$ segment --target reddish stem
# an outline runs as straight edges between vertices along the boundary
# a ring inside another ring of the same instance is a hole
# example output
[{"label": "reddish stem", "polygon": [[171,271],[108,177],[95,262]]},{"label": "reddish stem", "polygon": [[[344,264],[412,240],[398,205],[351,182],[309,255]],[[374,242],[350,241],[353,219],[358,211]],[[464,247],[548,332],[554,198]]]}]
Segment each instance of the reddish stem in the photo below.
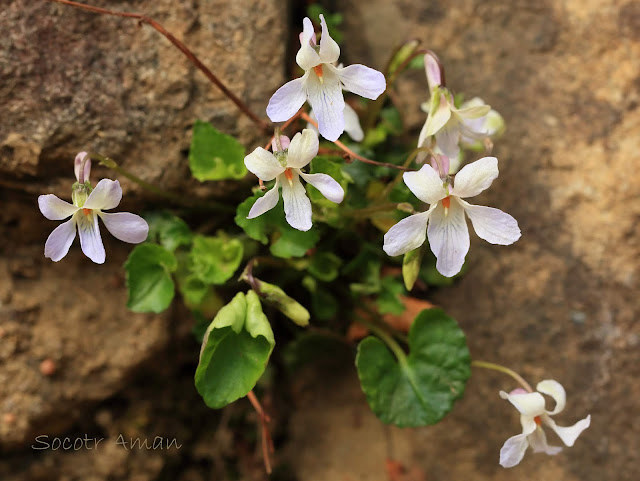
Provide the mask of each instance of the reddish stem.
[{"label": "reddish stem", "polygon": [[[412,171],[415,169],[412,169],[394,164],[384,162],[380,162],[369,159],[358,154],[354,152],[350,149],[344,144],[338,140],[332,142],[351,157],[368,164],[392,168],[400,170],[408,171]],[[300,115],[303,119],[315,126],[318,127],[317,122],[310,117],[307,113],[303,112]]]},{"label": "reddish stem", "polygon": [[247,397],[260,418],[262,429],[261,427],[262,435],[262,449],[264,465],[267,474],[271,474],[272,470],[270,458],[270,454],[273,454],[274,450],[273,442],[269,433],[268,424],[270,422],[270,418],[264,411],[259,401],[252,390],[248,392]]},{"label": "reddish stem", "polygon": [[185,44],[168,31],[159,23],[146,15],[126,12],[120,12],[84,4],[69,0],[50,0],[48,1],[64,4],[95,13],[114,16],[136,19],[141,24],[147,24],[153,28],[167,39],[187,57],[189,61],[195,65],[216,86],[246,115],[257,125],[262,129],[266,131],[270,129],[270,124],[256,115],[249,107],[226,87],[218,77],[209,70]]}]

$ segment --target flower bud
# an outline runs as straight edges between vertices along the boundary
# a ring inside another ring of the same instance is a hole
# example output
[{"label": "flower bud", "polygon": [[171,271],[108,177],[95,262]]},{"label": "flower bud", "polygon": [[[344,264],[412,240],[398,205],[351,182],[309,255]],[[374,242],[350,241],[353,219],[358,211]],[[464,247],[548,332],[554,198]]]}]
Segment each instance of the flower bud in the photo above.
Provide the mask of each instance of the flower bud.
[{"label": "flower bud", "polygon": [[309,325],[310,314],[303,306],[294,299],[290,297],[279,287],[259,280],[259,288],[265,302],[272,305],[279,310],[296,324],[303,327]]}]

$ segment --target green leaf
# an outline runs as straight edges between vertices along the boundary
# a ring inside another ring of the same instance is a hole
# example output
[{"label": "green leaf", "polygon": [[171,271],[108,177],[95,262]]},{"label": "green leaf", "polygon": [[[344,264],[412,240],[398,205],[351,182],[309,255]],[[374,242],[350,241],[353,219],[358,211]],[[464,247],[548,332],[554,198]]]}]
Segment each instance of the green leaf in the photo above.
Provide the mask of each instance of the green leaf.
[{"label": "green leaf", "polygon": [[321,281],[326,282],[330,282],[336,279],[339,274],[339,269],[343,261],[335,254],[328,252],[317,252],[312,256],[310,265],[308,267],[308,272]]},{"label": "green leaf", "polygon": [[190,244],[192,237],[191,231],[188,226],[183,220],[167,211],[160,211],[150,213],[144,216],[149,225],[149,234],[147,240],[150,242],[157,242],[171,252],[175,251],[179,246]]},{"label": "green leaf", "polygon": [[420,273],[420,268],[423,255],[423,246],[406,253],[403,258],[402,273],[405,286],[407,291],[411,291]]},{"label": "green leaf", "polygon": [[243,245],[241,241],[237,239],[231,239],[220,235],[215,237],[203,236],[196,236],[193,241],[193,246],[189,256],[191,264],[191,270],[196,277],[206,284],[212,284],[217,285],[222,284],[231,278],[240,265],[243,255]]},{"label": "green leaf", "polygon": [[235,138],[219,131],[209,123],[197,120],[193,128],[193,133],[189,156],[189,163],[192,174],[198,181],[232,179],[241,179],[248,173],[244,163],[245,149]]},{"label": "green leaf", "polygon": [[267,303],[272,305],[283,313],[287,317],[299,326],[304,327],[309,324],[310,315],[307,309],[295,300],[289,296],[278,286],[259,280],[259,288],[264,296],[263,300]]},{"label": "green leaf", "polygon": [[320,236],[318,230],[314,227],[310,230],[305,232],[294,229],[287,223],[285,218],[282,198],[275,207],[264,214],[253,219],[247,219],[247,215],[255,202],[264,195],[264,192],[257,191],[253,196],[247,199],[239,205],[235,219],[236,224],[242,228],[249,237],[265,244],[271,239],[270,251],[274,256],[283,258],[300,257],[304,256],[308,250],[314,247],[319,240]]},{"label": "green leaf", "polygon": [[314,228],[305,232],[297,230],[286,224],[279,226],[279,236],[274,236],[275,240],[270,247],[270,251],[272,255],[283,258],[300,257],[306,255],[307,251],[315,247],[320,237],[318,230]]},{"label": "green leaf", "polygon": [[452,408],[455,401],[463,395],[466,382],[470,375],[470,357],[464,334],[455,321],[439,309],[428,309],[418,314],[409,332],[409,355],[396,352],[396,358],[381,340],[375,337],[367,337],[359,344],[356,364],[363,391],[372,410],[383,422],[401,427],[415,427],[434,424],[441,420]]},{"label": "green leaf", "polygon": [[382,125],[378,125],[366,132],[365,137],[362,142],[363,146],[371,148],[376,146],[386,141],[387,137],[389,133],[387,128]]},{"label": "green leaf", "polygon": [[256,201],[266,193],[258,190],[250,197],[238,205],[235,218],[235,223],[244,230],[247,235],[251,238],[265,244],[269,242],[268,234],[270,233],[272,225],[270,223],[273,209],[258,217],[251,219],[247,218],[250,210]]},{"label": "green leaf", "polygon": [[381,114],[382,124],[389,134],[397,135],[401,134],[404,130],[402,119],[399,112],[397,108],[393,107],[389,107],[382,109]]},{"label": "green leaf", "polygon": [[349,286],[352,293],[358,296],[374,294],[380,292],[381,288],[381,280],[380,276],[381,270],[381,262],[377,259],[373,258],[362,266],[362,270],[360,272],[360,282],[350,284]]},{"label": "green leaf", "polygon": [[255,385],[265,370],[269,358],[275,344],[274,336],[269,323],[261,308],[260,302],[255,292],[250,291],[246,294],[238,293],[231,302],[220,310],[205,333],[199,363],[195,375],[195,386],[209,408],[218,409],[246,395]]},{"label": "green leaf", "polygon": [[182,278],[178,277],[178,282],[180,291],[184,298],[185,303],[188,307],[197,306],[202,302],[210,287],[195,275],[192,274]]},{"label": "green leaf", "polygon": [[195,320],[195,323],[192,328],[191,331],[195,338],[198,343],[202,344],[205,335],[211,322],[199,311],[193,311],[192,313]]},{"label": "green leaf", "polygon": [[391,276],[381,278],[380,289],[380,293],[377,299],[378,312],[381,314],[388,314],[388,313],[396,315],[402,314],[405,310],[406,306],[398,296],[407,293],[402,283],[397,279]]},{"label": "green leaf", "polygon": [[311,293],[311,308],[315,319],[323,321],[329,320],[333,318],[337,315],[339,305],[337,299],[327,290],[318,285],[316,279],[310,276],[305,276],[302,281],[302,285]]},{"label": "green leaf", "polygon": [[164,311],[170,304],[174,296],[175,287],[171,275],[177,268],[177,260],[171,252],[161,246],[150,243],[143,243],[134,248],[124,265],[126,273],[126,283],[128,290],[128,296],[127,307],[135,312],[153,312],[158,313]]}]

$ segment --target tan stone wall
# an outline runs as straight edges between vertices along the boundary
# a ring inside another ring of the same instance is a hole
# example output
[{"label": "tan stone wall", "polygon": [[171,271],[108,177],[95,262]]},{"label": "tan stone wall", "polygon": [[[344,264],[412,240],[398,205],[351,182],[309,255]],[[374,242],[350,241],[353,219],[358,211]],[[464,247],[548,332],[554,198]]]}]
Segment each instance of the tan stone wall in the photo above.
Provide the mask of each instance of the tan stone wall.
[{"label": "tan stone wall", "polygon": [[[37,208],[37,195],[50,192],[70,200],[75,153],[90,149],[112,157],[138,176],[182,195],[192,195],[194,189],[215,196],[220,186],[210,182],[204,190],[190,176],[187,160],[191,126],[196,119],[206,120],[249,143],[261,136],[254,125],[167,41],[148,26],[139,27],[135,20],[98,15],[44,1],[14,0],[2,3],[0,12],[0,214],[0,449],[24,450],[36,435],[63,433],[81,419],[92,421],[96,404],[120,391],[142,367],[166,354],[174,329],[169,315],[154,316],[134,314],[127,310],[122,264],[130,248],[104,236],[108,263],[96,266],[81,254],[76,242],[63,266],[43,258],[44,241],[57,224],[43,219]],[[283,82],[286,17],[274,0],[242,1],[198,1],[148,0],[144,1],[94,1],[94,5],[143,13],[156,19],[185,43],[244,101],[264,118],[268,97]],[[134,205],[136,185],[122,179],[126,207],[138,211],[143,205]],[[24,480],[48,470],[41,464],[17,463],[27,468]],[[49,378],[38,367],[43,359],[54,360],[57,372]],[[114,174],[94,166],[92,181]],[[90,467],[113,458],[84,458]],[[13,469],[0,463],[0,478],[5,479]]]},{"label": "tan stone wall", "polygon": [[[470,96],[479,95],[505,116],[507,131],[494,150],[500,161],[501,176],[477,202],[498,207],[518,218],[524,237],[512,247],[497,247],[472,239],[468,274],[452,288],[436,292],[434,300],[459,320],[468,335],[473,358],[506,363],[534,383],[550,376],[566,386],[569,406],[557,422],[568,425],[591,412],[593,424],[572,447],[553,459],[529,453],[520,467],[506,471],[497,464],[500,445],[519,430],[517,415],[496,393],[513,387],[508,379],[488,371],[474,372],[464,399],[439,426],[415,430],[385,430],[368,410],[354,376],[305,386],[289,424],[290,443],[280,453],[300,480],[383,479],[384,457],[390,452],[414,471],[411,480],[635,480],[638,469],[638,313],[640,153],[640,9],[634,1],[598,0],[545,2],[513,1],[350,0],[336,3],[346,16],[343,60],[382,68],[388,52],[401,40],[417,36],[440,55],[446,66],[449,86]],[[70,164],[76,151],[89,148],[111,155],[140,176],[178,191],[195,188],[186,163],[190,124],[199,117],[250,142],[256,137],[252,125],[159,35],[129,20],[97,16],[42,2],[12,0],[0,12],[0,204],[0,446],[18,450],[38,431],[63,432],[80,419],[92,419],[102,431],[164,429],[188,439],[191,432],[182,424],[152,425],[159,419],[199,417],[205,410],[173,354],[191,352],[181,310],[166,317],[133,315],[125,310],[121,264],[129,248],[105,239],[110,263],[95,267],[73,248],[63,271],[42,256],[43,242],[55,223],[44,221],[36,208],[36,195],[49,191],[68,197]],[[279,1],[100,1],[111,8],[133,8],[157,18],[193,48],[245,101],[261,114],[271,93],[283,82],[285,27]],[[74,479],[155,479],[170,458],[157,454],[112,452],[41,456],[35,463],[25,450],[0,464],[0,478],[12,480],[46,479],[62,472]],[[418,105],[427,98],[426,80],[416,71],[397,86],[408,125],[418,128],[425,118]],[[181,462],[195,464],[229,448],[212,427],[196,441],[194,454]],[[145,387],[144,373],[149,364],[170,379],[186,379],[180,390]],[[131,417],[111,422],[119,406],[94,407],[115,393],[133,406]],[[51,356],[61,369],[52,379],[41,375],[39,361]],[[180,480],[204,479],[187,468]]]},{"label": "tan stone wall", "polygon": [[[396,457],[425,476],[407,479],[450,480],[636,480],[639,465],[637,413],[640,407],[637,379],[639,375],[639,345],[640,189],[640,7],[638,3],[611,0],[540,2],[518,1],[472,1],[351,0],[343,4],[347,26],[342,50],[345,60],[383,67],[389,49],[407,38],[418,37],[439,55],[446,67],[448,86],[471,97],[478,95],[504,115],[508,129],[493,151],[499,160],[500,176],[489,191],[477,199],[479,204],[499,207],[518,218],[523,236],[515,245],[503,249],[472,238],[468,273],[454,288],[439,290],[434,299],[460,321],[468,336],[473,358],[499,361],[519,371],[533,383],[549,377],[562,382],[568,391],[568,406],[557,422],[568,426],[591,412],[592,424],[571,448],[554,458],[528,453],[521,465],[509,471],[498,466],[498,452],[505,439],[519,432],[517,413],[498,397],[498,390],[514,388],[508,377],[487,371],[475,371],[463,401],[437,427],[388,434],[375,423],[356,387],[351,394],[329,395],[324,393],[355,383],[319,387],[309,392],[292,423],[296,426],[291,455],[305,481],[331,479],[351,459],[360,460],[344,479],[384,479],[380,474],[390,441]],[[425,119],[418,106],[427,96],[426,80],[420,71],[398,85],[399,97],[409,123],[418,128]],[[342,406],[329,408],[330,427],[315,436],[309,434],[324,414],[324,395]],[[310,443],[301,460],[293,454],[303,441]],[[370,452],[361,443],[372,443]],[[550,441],[560,442],[550,433]]]}]

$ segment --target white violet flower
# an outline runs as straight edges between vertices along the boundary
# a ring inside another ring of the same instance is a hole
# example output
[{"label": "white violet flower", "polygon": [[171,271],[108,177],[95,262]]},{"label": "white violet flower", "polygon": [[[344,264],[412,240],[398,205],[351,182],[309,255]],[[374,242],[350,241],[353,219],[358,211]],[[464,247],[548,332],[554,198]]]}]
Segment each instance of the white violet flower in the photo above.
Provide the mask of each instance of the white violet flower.
[{"label": "white violet flower", "polygon": [[[361,142],[364,138],[364,133],[358,116],[356,112],[349,104],[345,102],[344,112],[343,110],[344,118],[344,130],[351,138],[354,142]],[[307,127],[318,133],[318,130],[314,124],[308,122]],[[313,120],[317,122],[317,119],[313,110],[309,111],[309,117]]]},{"label": "white violet flower", "polygon": [[76,156],[74,169],[77,181],[73,186],[72,194],[73,204],[64,201],[52,194],[38,196],[38,202],[41,213],[49,220],[61,220],[71,217],[68,221],[61,224],[50,234],[45,244],[45,256],[56,262],[65,257],[78,231],[82,252],[94,262],[100,264],[105,262],[106,256],[99,229],[98,220],[99,216],[111,234],[118,239],[130,243],[142,243],[147,237],[149,228],[147,222],[139,216],[131,213],[106,213],[102,211],[117,207],[122,197],[122,190],[118,181],[103,179],[93,189],[89,181],[91,162],[86,152],[81,152]]},{"label": "white violet flower", "polygon": [[[566,404],[566,392],[562,385],[554,380],[543,380],[536,387],[537,392],[529,393],[523,389],[517,389],[509,393],[500,390],[500,395],[503,399],[507,399],[520,413],[520,420],[524,432],[508,439],[500,450],[500,464],[507,469],[520,463],[529,445],[536,452],[543,452],[550,455],[558,454],[563,448],[548,445],[545,433],[542,428],[543,424],[552,429],[560,438],[566,446],[571,447],[582,432],[590,426],[590,415],[569,427],[557,426],[551,417],[563,411]],[[545,410],[545,400],[542,394],[547,394],[555,400],[555,408],[551,411]]]},{"label": "white violet flower", "polygon": [[321,135],[331,141],[336,141],[345,129],[343,88],[363,97],[374,100],[384,92],[386,85],[384,74],[361,64],[355,64],[347,67],[335,66],[340,54],[340,47],[330,36],[323,15],[320,15],[322,34],[319,47],[316,43],[316,37],[312,23],[308,17],[303,20],[303,31],[300,35],[301,47],[296,56],[296,62],[305,72],[303,76],[287,83],[278,89],[270,99],[266,113],[273,122],[280,122],[289,120],[307,100],[311,106],[318,120],[318,127]]},{"label": "white violet flower", "polygon": [[465,218],[465,214],[469,217],[478,236],[492,244],[509,245],[520,239],[521,233],[516,220],[511,216],[498,209],[470,204],[463,199],[476,196],[488,188],[499,173],[496,157],[486,157],[464,166],[455,177],[454,183],[448,174],[448,162],[439,162],[437,171],[427,163],[418,172],[406,172],[403,176],[404,182],[417,198],[431,205],[427,211],[409,216],[396,224],[385,234],[383,250],[390,256],[400,255],[420,247],[428,236],[431,250],[437,258],[436,269],[445,276],[451,277],[458,273],[462,266],[470,244],[469,234]]},{"label": "white violet flower", "polygon": [[[464,139],[472,139],[477,140],[487,137],[483,124],[477,125],[469,121],[485,117],[491,110],[490,106],[483,103],[463,106],[459,109],[455,108],[453,95],[447,88],[443,86],[440,66],[437,59],[428,52],[425,56],[425,69],[430,92],[430,100],[421,107],[429,115],[419,135],[418,147],[432,147],[432,139],[435,138],[435,143],[444,155],[452,159],[458,158],[460,150],[459,143]],[[428,154],[422,151],[417,158],[419,162],[423,161]]]},{"label": "white violet flower", "polygon": [[247,169],[263,181],[270,181],[275,179],[275,185],[262,197],[258,199],[252,207],[246,218],[250,219],[260,216],[277,205],[279,198],[279,189],[282,188],[282,194],[286,219],[289,224],[296,229],[303,231],[309,230],[312,225],[312,216],[311,203],[301,182],[300,177],[315,187],[329,200],[335,203],[341,203],[344,197],[344,191],[338,182],[328,175],[320,173],[312,174],[304,173],[301,169],[308,165],[318,152],[319,144],[317,135],[312,129],[304,129],[301,133],[297,133],[289,143],[288,137],[280,136],[280,151],[276,145],[275,140],[272,144],[274,153],[259,147],[245,157],[244,161]]},{"label": "white violet flower", "polygon": [[[482,140],[495,138],[503,133],[505,129],[505,122],[501,115],[495,110],[491,109],[485,116],[471,119],[465,119],[460,141],[463,147],[472,148],[482,148]],[[485,106],[484,101],[477,96],[472,99],[461,104],[463,110],[470,107]]]}]

